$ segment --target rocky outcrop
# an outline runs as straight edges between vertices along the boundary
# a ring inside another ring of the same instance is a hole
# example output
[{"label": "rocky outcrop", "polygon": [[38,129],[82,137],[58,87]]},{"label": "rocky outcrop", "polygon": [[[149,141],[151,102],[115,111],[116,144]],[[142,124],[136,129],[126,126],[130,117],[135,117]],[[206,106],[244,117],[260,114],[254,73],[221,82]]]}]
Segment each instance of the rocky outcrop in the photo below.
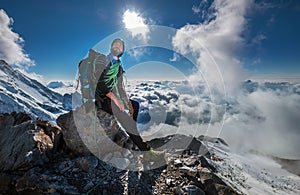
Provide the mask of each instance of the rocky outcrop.
[{"label": "rocky outcrop", "polygon": [[[80,107],[75,110],[63,115],[59,116],[57,120],[57,124],[62,128],[64,140],[66,144],[75,154],[80,155],[88,155],[93,154],[102,159],[106,154],[111,153],[118,151],[126,145],[129,149],[132,149],[126,141],[130,142],[127,135],[122,131],[114,117],[106,112],[101,110],[95,111],[93,105],[86,105],[81,107]],[[92,108],[88,109],[88,106]]]},{"label": "rocky outcrop", "polygon": [[[63,148],[61,144],[61,133],[60,128],[38,118],[36,121],[31,120],[27,114],[14,112],[10,114],[0,114],[0,172],[0,194],[9,194],[15,192],[15,185],[20,176],[27,172],[32,170],[37,167],[44,166],[53,160],[58,152],[58,148]],[[29,179],[28,183],[32,183]]]},{"label": "rocky outcrop", "polygon": [[54,139],[60,132],[60,128],[52,126],[49,122],[43,121],[39,119],[35,121],[30,120],[29,116],[25,114],[21,113],[13,113],[11,114],[0,114],[0,135],[1,139],[0,140],[0,165],[1,163],[0,170],[1,171],[27,170],[33,167],[38,165],[42,165],[46,162],[49,162],[49,158],[54,147]]},{"label": "rocky outcrop", "polygon": [[[61,128],[55,126],[46,121],[39,120],[33,121],[26,115],[20,113],[0,114],[0,148],[0,161],[0,194],[128,194],[238,194],[218,177],[215,169],[210,162],[213,158],[201,141],[202,138],[197,138],[181,135],[174,135],[152,140],[148,144],[165,151],[166,165],[147,171],[131,171],[130,166],[139,166],[141,156],[132,155],[131,150],[133,146],[127,136],[121,133],[120,127],[115,124],[115,119],[103,112],[96,112],[97,121],[90,122],[95,115],[79,109],[60,116],[57,121]],[[99,157],[92,152],[94,145],[87,146],[86,141],[102,143],[102,150],[108,152],[102,157],[107,160],[99,160]],[[114,151],[118,147],[105,149],[105,144],[109,144],[112,140],[116,141],[118,146],[127,147],[126,152]],[[95,124],[99,125],[96,139],[89,128]],[[171,148],[161,147],[169,140]],[[186,147],[177,143],[186,143],[188,139],[191,143]],[[77,119],[78,115],[84,119],[78,123]]]},{"label": "rocky outcrop", "polygon": [[171,160],[168,161],[166,169],[164,169],[159,177],[156,181],[157,185],[156,185],[154,190],[156,194],[176,194],[180,195],[187,194],[195,194],[199,195],[212,194],[237,194],[234,190],[225,183],[216,175],[215,170],[208,162],[207,158],[201,155],[195,153],[189,154],[185,153],[180,155],[172,155]]}]

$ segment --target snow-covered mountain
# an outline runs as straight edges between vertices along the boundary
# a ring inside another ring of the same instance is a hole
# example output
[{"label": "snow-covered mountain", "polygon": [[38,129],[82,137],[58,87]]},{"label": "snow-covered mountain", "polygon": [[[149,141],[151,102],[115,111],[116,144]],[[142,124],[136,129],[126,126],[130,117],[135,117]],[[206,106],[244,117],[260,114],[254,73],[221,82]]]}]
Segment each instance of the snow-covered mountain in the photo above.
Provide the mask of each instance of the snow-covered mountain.
[{"label": "snow-covered mountain", "polygon": [[45,120],[53,121],[61,114],[71,109],[71,95],[66,95],[64,96],[51,90],[47,87],[37,81],[30,78],[26,76],[19,71],[15,70],[11,67],[4,61],[0,59],[0,113],[20,112],[24,112],[29,114],[33,119],[37,117],[41,117]]}]

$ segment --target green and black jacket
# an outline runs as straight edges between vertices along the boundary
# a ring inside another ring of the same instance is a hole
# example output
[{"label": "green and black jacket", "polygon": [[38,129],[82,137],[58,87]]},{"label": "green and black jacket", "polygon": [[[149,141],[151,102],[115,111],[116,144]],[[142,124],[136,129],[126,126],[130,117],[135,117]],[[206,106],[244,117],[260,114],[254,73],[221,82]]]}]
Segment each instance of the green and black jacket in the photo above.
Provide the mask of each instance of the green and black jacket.
[{"label": "green and black jacket", "polygon": [[110,92],[114,93],[114,94],[119,100],[123,102],[124,105],[127,105],[126,97],[126,93],[124,88],[123,77],[123,73],[125,72],[122,66],[122,64],[120,60],[115,60],[110,53],[107,57],[109,61],[106,67],[100,76],[100,77],[97,83],[96,94],[100,96],[100,98],[106,98],[106,94]]}]

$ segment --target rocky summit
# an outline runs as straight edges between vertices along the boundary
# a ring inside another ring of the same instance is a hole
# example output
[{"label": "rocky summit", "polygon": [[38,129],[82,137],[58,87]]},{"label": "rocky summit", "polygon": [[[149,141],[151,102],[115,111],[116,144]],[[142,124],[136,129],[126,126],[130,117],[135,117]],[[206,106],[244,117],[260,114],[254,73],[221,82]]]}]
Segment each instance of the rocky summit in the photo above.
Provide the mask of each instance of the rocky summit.
[{"label": "rocky summit", "polygon": [[[222,160],[213,156],[202,143],[204,136],[196,138],[190,136],[180,135],[171,135],[149,141],[150,145],[158,150],[164,151],[165,157],[163,165],[149,170],[144,170],[140,162],[143,155],[139,153],[133,143],[119,126],[113,117],[101,111],[87,112],[83,107],[60,116],[57,120],[57,126],[41,119],[32,120],[25,113],[0,114],[0,194],[145,194],[187,194],[191,195],[230,194],[238,194],[236,190],[229,186],[217,175],[215,167],[210,162],[214,160]],[[210,142],[225,143],[219,139],[209,139]]]}]

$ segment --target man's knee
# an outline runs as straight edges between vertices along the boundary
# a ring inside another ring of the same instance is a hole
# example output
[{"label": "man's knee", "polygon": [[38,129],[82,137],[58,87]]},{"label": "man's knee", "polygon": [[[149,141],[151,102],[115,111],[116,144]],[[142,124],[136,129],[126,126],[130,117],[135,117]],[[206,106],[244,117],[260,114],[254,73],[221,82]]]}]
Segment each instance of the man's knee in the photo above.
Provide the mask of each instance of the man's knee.
[{"label": "man's knee", "polygon": [[138,102],[134,100],[130,99],[132,105],[134,109],[134,111],[138,111],[140,106],[139,107],[139,102]]},{"label": "man's knee", "polygon": [[139,104],[140,103],[134,100],[130,99],[132,105],[134,110],[133,117],[134,121],[137,121],[139,110],[139,106],[140,108]]}]

